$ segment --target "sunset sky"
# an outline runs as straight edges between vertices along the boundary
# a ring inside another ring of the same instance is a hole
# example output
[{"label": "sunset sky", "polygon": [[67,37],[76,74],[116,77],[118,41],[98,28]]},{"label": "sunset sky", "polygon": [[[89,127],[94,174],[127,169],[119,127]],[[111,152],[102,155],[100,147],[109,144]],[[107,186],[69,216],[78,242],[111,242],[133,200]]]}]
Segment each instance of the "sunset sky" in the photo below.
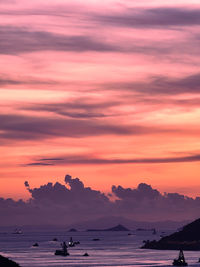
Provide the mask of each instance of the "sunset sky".
[{"label": "sunset sky", "polygon": [[192,196],[200,195],[200,46],[200,7],[199,0],[170,0],[166,2],[159,0],[87,0],[83,1],[73,0],[0,0],[0,121],[0,197],[19,199],[26,199],[30,196],[24,186],[24,181],[28,180],[31,187],[37,187],[48,182],[63,181],[63,177],[68,173],[75,177],[79,176],[85,185],[104,192],[109,192],[112,185],[134,188],[141,182],[148,183],[161,192],[176,192]]}]

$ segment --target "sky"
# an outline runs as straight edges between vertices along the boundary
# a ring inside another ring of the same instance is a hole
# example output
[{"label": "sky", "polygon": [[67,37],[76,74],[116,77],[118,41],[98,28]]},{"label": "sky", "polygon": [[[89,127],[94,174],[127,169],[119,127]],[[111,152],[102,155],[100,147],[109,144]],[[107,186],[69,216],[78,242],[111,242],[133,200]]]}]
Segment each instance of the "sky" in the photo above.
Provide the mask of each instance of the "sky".
[{"label": "sky", "polygon": [[47,1],[35,0],[0,0],[0,149],[0,195],[3,199],[12,198],[13,200],[30,198],[30,191],[25,189],[24,181],[29,181],[31,188],[38,188],[42,185],[47,186],[49,182],[61,184],[64,176],[68,173],[74,177],[80,177],[85,186],[106,194],[119,186],[133,190],[143,183],[159,190],[159,194],[175,192],[195,198],[199,195],[200,185],[199,175],[200,167],[200,143],[199,139],[200,97],[199,43],[200,39],[200,1],[170,0],[166,2],[159,0],[105,0],[88,0],[84,1],[72,0],[51,0]]}]

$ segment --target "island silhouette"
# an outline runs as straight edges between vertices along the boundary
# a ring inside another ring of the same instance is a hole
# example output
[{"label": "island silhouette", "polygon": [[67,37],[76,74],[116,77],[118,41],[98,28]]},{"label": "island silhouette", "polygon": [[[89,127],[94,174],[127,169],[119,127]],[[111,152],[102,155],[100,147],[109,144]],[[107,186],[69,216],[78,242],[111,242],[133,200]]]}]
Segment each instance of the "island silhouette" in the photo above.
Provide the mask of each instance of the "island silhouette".
[{"label": "island silhouette", "polygon": [[141,247],[144,249],[148,249],[169,250],[191,250],[195,251],[200,250],[200,218],[186,225],[179,231],[167,236],[163,237],[158,241],[155,240],[151,241],[148,240],[144,241],[144,245]]},{"label": "island silhouette", "polygon": [[5,267],[19,267],[21,266],[17,263],[1,255],[0,256],[0,266]]},{"label": "island silhouette", "polygon": [[89,229],[86,231],[131,231],[129,229],[124,226],[120,224],[117,224],[119,225],[110,228],[104,229]]}]

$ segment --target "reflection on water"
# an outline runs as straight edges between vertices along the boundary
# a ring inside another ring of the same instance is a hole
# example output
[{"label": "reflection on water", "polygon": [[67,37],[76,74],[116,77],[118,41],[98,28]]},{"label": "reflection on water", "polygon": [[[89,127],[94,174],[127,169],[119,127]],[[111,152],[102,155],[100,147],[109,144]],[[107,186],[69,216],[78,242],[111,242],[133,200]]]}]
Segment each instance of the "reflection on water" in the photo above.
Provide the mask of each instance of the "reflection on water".
[{"label": "reflection on water", "polygon": [[[142,241],[148,239],[158,239],[160,235],[152,235],[152,233],[146,232],[132,232],[134,235],[128,235],[127,232],[78,232],[72,233],[60,231],[55,232],[27,232],[21,235],[14,235],[10,233],[0,235],[0,246],[1,250],[0,254],[9,257],[19,263],[23,267],[41,267],[82,266],[164,266],[171,266],[173,259],[178,256],[178,251],[143,250],[138,248],[142,245]],[[60,249],[60,243],[63,241],[68,241],[72,235],[75,241],[80,241],[80,245],[70,248],[69,249],[70,256],[66,257],[59,256],[55,256],[54,253],[56,249]],[[197,261],[200,256],[200,252],[187,252],[186,250],[185,255],[186,259],[190,266],[199,266]],[[36,241],[39,245],[39,247],[31,247]],[[82,256],[86,252],[91,256],[87,257]],[[51,241],[56,237],[59,241]],[[99,239],[98,241],[94,241],[93,239]]]}]

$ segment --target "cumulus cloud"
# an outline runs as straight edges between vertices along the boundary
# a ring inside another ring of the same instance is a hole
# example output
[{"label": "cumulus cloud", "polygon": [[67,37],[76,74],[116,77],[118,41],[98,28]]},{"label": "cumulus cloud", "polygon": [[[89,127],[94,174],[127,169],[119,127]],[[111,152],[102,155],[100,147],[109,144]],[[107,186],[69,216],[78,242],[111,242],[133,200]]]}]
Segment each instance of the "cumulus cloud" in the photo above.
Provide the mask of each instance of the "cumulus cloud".
[{"label": "cumulus cloud", "polygon": [[32,188],[26,180],[25,186],[31,196],[28,201],[8,199],[0,198],[0,212],[4,215],[1,221],[0,225],[12,225],[13,219],[15,220],[15,224],[39,224],[44,223],[53,224],[68,225],[83,220],[93,220],[105,216],[116,216],[120,215],[133,220],[149,220],[153,221],[160,220],[183,220],[190,219],[200,216],[200,197],[192,198],[176,193],[169,193],[161,194],[158,190],[154,189],[149,185],[144,183],[139,184],[137,188],[125,188],[121,186],[113,186],[110,195],[114,196],[115,202],[111,201],[108,196],[101,192],[85,186],[83,182],[78,178],[73,178],[69,175],[65,175],[65,185],[58,182],[54,184],[50,182],[37,188]]},{"label": "cumulus cloud", "polygon": [[195,199],[176,193],[169,193],[161,194],[158,190],[154,189],[149,185],[145,184],[139,184],[136,189],[127,188],[113,186],[112,191],[119,199],[115,201],[115,206],[117,210],[121,211],[122,210],[126,213],[134,213],[140,216],[145,216],[150,219],[154,217],[159,220],[159,218],[167,219],[167,217],[173,219],[183,219],[187,217],[189,219],[199,216],[200,212],[199,206],[200,202],[200,198],[196,197]]}]

